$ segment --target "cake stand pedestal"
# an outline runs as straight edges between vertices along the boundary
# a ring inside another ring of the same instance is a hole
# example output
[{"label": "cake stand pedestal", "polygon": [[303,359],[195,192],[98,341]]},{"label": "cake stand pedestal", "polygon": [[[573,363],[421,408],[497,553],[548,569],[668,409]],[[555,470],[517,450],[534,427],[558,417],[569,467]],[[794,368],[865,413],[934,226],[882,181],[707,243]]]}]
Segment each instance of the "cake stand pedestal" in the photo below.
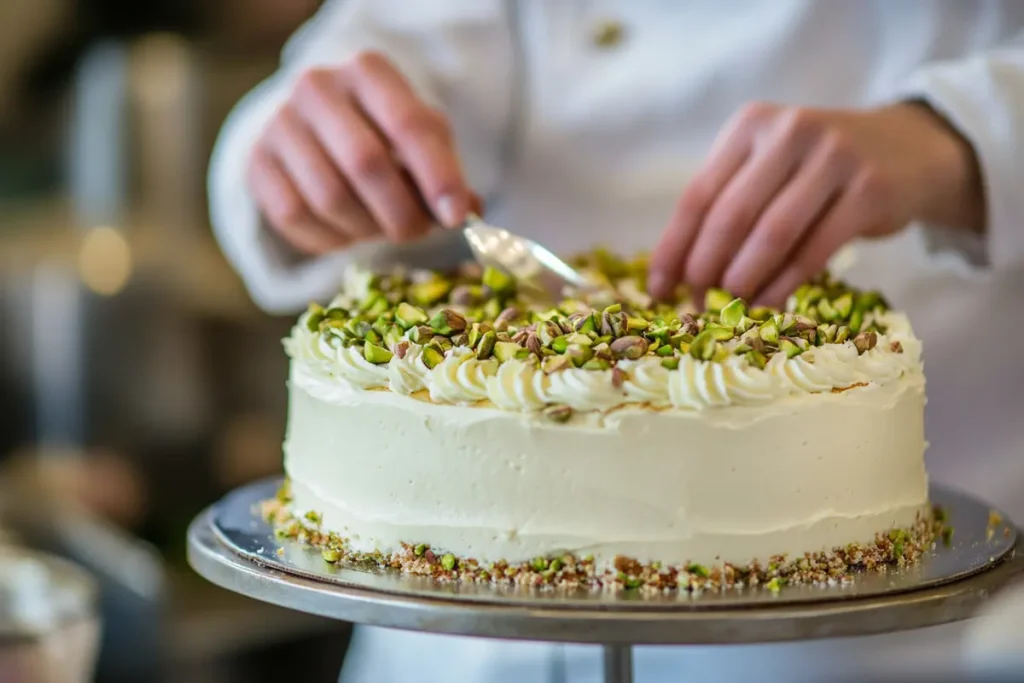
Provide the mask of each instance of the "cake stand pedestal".
[{"label": "cake stand pedestal", "polygon": [[289,540],[278,540],[254,511],[259,502],[272,497],[280,480],[258,482],[237,490],[194,519],[188,533],[188,560],[199,574],[224,588],[282,607],[360,624],[445,634],[542,641],[601,644],[604,648],[605,683],[632,682],[632,645],[758,643],[875,634],[935,625],[968,618],[986,598],[1024,570],[1024,545],[1013,526],[995,519],[989,506],[965,494],[934,486],[930,497],[946,510],[955,532],[949,547],[940,544],[913,567],[881,573],[859,573],[851,584],[827,589],[808,586],[790,586],[777,595],[756,588],[695,596],[672,594],[643,597],[634,591],[619,593],[596,591],[440,583],[428,578],[407,576],[391,571],[340,567],[324,562],[316,551]]}]

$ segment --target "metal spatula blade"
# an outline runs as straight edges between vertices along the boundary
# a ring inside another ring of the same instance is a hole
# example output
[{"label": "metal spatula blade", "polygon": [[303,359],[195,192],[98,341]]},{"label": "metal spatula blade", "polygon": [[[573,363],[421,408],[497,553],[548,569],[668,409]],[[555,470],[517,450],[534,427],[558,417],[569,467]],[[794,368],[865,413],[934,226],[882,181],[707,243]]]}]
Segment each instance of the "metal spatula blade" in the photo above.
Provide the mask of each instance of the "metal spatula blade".
[{"label": "metal spatula blade", "polygon": [[512,275],[521,283],[525,283],[540,289],[555,301],[562,298],[567,288],[579,290],[594,290],[596,285],[537,242],[515,235],[507,230],[486,224],[477,216],[471,215],[462,227],[466,240],[476,259],[481,265],[493,267]]}]

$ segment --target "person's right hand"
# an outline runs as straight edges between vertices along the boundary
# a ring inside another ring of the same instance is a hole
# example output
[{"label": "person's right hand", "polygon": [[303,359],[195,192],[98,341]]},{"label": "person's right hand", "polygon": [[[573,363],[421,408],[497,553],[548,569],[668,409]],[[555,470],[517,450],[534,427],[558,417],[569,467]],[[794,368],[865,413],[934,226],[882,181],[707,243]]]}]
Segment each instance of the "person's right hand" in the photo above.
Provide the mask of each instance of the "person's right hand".
[{"label": "person's right hand", "polygon": [[310,69],[302,74],[286,103],[273,117],[255,145],[248,167],[248,186],[269,224],[293,247],[311,256],[341,249],[360,241],[384,238],[394,242],[406,242],[426,234],[435,218],[450,228],[462,222],[470,211],[479,211],[479,201],[465,182],[446,117],[422,102],[405,79],[384,56],[365,51],[340,67]]}]

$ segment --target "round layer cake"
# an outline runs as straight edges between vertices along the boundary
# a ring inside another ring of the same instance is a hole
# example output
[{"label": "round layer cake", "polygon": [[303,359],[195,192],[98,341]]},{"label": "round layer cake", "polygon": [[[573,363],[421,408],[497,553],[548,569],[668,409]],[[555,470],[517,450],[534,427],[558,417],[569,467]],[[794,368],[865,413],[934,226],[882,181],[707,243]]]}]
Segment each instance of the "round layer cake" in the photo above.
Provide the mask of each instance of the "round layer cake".
[{"label": "round layer cake", "polygon": [[284,450],[290,490],[276,520],[324,547],[325,559],[367,558],[420,573],[490,580],[534,568],[536,581],[554,581],[582,561],[591,579],[605,575],[620,583],[640,575],[688,573],[704,579],[724,567],[737,572],[816,560],[819,580],[840,577],[852,565],[911,561],[930,537],[923,421],[925,395],[919,343],[904,315],[889,310],[882,297],[824,277],[797,290],[783,311],[752,307],[720,290],[710,290],[699,307],[681,293],[673,303],[653,303],[644,293],[644,260],[624,262],[600,253],[577,259],[577,266],[608,286],[598,294],[543,305],[498,271],[357,273],[329,306],[310,305],[285,343],[291,362],[289,424]]}]

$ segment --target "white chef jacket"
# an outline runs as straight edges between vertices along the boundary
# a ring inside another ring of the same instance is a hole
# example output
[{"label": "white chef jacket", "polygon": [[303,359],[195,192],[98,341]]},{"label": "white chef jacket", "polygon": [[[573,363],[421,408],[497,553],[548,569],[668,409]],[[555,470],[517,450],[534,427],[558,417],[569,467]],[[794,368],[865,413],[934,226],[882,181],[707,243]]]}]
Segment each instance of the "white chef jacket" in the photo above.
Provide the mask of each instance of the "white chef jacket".
[{"label": "white chef jacket", "polygon": [[[373,245],[310,260],[296,259],[264,225],[245,184],[245,164],[254,140],[304,68],[338,64],[364,48],[382,51],[403,71],[423,98],[449,113],[471,186],[488,199],[488,219],[567,253],[601,243],[628,253],[652,247],[666,225],[676,200],[726,118],[752,99],[820,107],[863,107],[910,98],[925,98],[975,145],[985,182],[988,220],[985,237],[957,236],[917,225],[889,240],[856,245],[846,277],[861,285],[881,288],[896,306],[907,310],[924,345],[929,401],[927,408],[928,464],[932,477],[984,496],[1024,522],[1024,428],[1018,396],[1024,384],[1024,241],[1024,2],[1002,1],[687,0],[330,0],[287,46],[280,71],[245,98],[225,124],[209,173],[212,222],[224,251],[261,307],[274,312],[297,312],[311,299],[325,300],[337,290],[346,263],[406,257],[410,250]],[[896,638],[864,638],[810,644],[729,648],[641,648],[637,655],[638,681],[670,680],[710,674],[717,680],[821,680],[826,672],[956,666],[956,627],[943,627]],[[553,666],[569,681],[597,681],[600,657],[594,647],[495,642],[361,629],[353,644],[345,680],[407,681],[423,671],[443,672],[449,681],[546,681]],[[451,235],[444,234],[412,249],[421,257],[451,253]],[[615,45],[594,38],[609,21],[622,30]]]}]

